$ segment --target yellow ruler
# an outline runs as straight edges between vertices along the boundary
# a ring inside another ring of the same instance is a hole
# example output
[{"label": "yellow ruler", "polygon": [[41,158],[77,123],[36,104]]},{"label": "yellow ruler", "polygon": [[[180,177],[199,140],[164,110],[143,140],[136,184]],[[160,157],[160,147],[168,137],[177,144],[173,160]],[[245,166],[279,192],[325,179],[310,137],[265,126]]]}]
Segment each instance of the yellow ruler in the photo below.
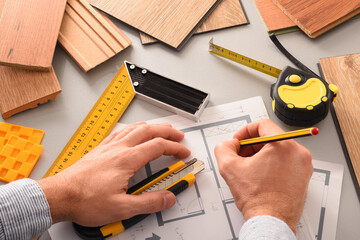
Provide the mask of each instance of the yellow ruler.
[{"label": "yellow ruler", "polygon": [[225,58],[236,62],[246,66],[264,73],[274,77],[278,78],[282,70],[263,63],[250,58],[227,49],[220,46],[216,45],[213,43],[213,39],[211,39],[209,43],[209,52]]},{"label": "yellow ruler", "polygon": [[124,63],[96,103],[81,124],[75,133],[52,165],[43,177],[51,176],[60,172],[74,163],[98,145],[111,131],[133,99],[135,94]]}]

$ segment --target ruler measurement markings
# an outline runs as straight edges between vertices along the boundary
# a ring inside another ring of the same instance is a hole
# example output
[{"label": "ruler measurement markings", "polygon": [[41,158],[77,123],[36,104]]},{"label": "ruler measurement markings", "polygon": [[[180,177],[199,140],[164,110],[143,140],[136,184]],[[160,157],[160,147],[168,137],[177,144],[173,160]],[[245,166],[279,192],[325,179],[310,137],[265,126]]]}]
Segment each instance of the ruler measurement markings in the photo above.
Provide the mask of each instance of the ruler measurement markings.
[{"label": "ruler measurement markings", "polygon": [[45,175],[46,176],[50,176],[60,172],[77,161],[83,156],[99,144],[103,139],[113,128],[123,114],[135,95],[129,78],[123,72],[127,70],[123,66],[118,72],[88,114],[79,127]]},{"label": "ruler measurement markings", "polygon": [[[127,90],[127,88],[130,84],[130,82],[127,84],[123,84],[124,82],[123,80],[119,80],[113,84],[104,99],[109,102],[106,108],[101,112],[101,116],[97,119],[100,120],[102,115],[106,116],[103,122],[99,123],[109,125],[102,129],[104,133],[99,136],[104,136],[108,134],[108,130],[111,129],[111,123],[115,122],[114,126],[119,120],[114,120],[110,119],[118,115],[117,113],[119,109],[115,106],[122,102],[118,100],[122,98],[126,100],[125,94]],[[89,152],[102,141],[98,141],[98,138],[93,137],[87,142],[86,147],[82,152],[82,157]],[[102,125],[94,125],[93,131],[96,133],[89,135],[92,136],[96,136],[97,133],[100,133]],[[126,78],[126,75],[122,75],[122,77]],[[100,107],[103,104],[99,104]],[[125,108],[122,105],[121,108]],[[118,87],[121,86],[121,88]]]}]

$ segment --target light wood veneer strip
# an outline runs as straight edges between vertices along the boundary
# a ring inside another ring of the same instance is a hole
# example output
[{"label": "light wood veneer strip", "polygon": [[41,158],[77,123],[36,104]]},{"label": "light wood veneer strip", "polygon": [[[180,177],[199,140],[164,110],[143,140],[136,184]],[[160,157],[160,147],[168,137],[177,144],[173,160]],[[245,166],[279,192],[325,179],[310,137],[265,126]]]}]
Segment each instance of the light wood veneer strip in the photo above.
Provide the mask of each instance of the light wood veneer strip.
[{"label": "light wood veneer strip", "polygon": [[[246,24],[248,23],[245,13],[241,5],[240,0],[222,0],[222,1],[197,30],[195,34],[207,32]],[[142,44],[148,44],[152,43],[157,42],[157,40],[148,35],[144,33],[140,32],[140,36]]]},{"label": "light wood veneer strip", "polygon": [[54,52],[64,12],[66,4],[66,0],[0,0],[0,64],[2,65],[23,67],[34,70],[50,71]]},{"label": "light wood veneer strip", "polygon": [[95,10],[86,0],[68,0],[65,13],[58,40],[71,57],[75,60],[82,70],[86,72],[92,69],[115,55],[131,45],[131,40],[104,15]]},{"label": "light wood veneer strip", "polygon": [[93,0],[91,4],[96,7],[135,28],[177,49],[181,48],[186,41],[197,29],[211,11],[216,7],[220,0],[203,0],[199,1],[187,0],[131,0],[124,1],[110,0]]}]

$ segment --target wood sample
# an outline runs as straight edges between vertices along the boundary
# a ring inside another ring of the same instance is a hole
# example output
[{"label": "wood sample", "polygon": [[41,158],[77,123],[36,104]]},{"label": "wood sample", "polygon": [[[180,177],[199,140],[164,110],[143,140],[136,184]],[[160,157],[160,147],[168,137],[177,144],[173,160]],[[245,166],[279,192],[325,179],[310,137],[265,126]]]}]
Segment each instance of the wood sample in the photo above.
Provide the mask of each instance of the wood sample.
[{"label": "wood sample", "polygon": [[360,196],[360,150],[359,146],[360,140],[360,86],[360,53],[350,55],[328,58],[320,59],[321,68],[324,76],[327,81],[338,86],[339,92],[336,100],[333,104],[344,141],[346,145],[345,154],[348,153],[351,162],[350,165],[350,171],[352,171],[351,166],[352,166],[354,175],[353,178],[356,179],[359,187],[358,190],[359,198]]},{"label": "wood sample", "polygon": [[309,36],[312,38],[314,38],[320,35],[343,22],[360,13],[360,0],[346,0],[342,1],[338,0],[273,0],[274,3],[296,24]]},{"label": "wood sample", "polygon": [[[248,23],[245,13],[241,5],[240,0],[222,0],[220,4],[216,8],[196,31],[195,34],[200,33],[217,30],[241,25]],[[140,36],[142,44],[147,44],[157,42],[157,40],[151,37],[146,34],[140,32]]]},{"label": "wood sample", "polygon": [[75,60],[82,70],[86,72],[97,66],[131,45],[131,40],[104,15],[96,10],[85,0],[68,0],[58,39],[60,43],[73,59]]},{"label": "wood sample", "polygon": [[0,65],[19,66],[34,70],[39,70],[50,71],[54,52],[64,12],[66,4],[66,0],[58,0],[54,1],[44,0],[0,0],[0,47]]},{"label": "wood sample", "polygon": [[130,0],[126,1],[106,0],[93,0],[91,3],[92,5],[137,29],[173,47],[177,49],[180,49],[186,41],[192,35],[211,12],[220,2],[222,0],[203,0],[199,1],[169,0]]},{"label": "wood sample", "polygon": [[296,24],[287,16],[274,4],[272,0],[254,0],[255,3],[258,10],[269,33],[283,33],[297,30],[298,29]]},{"label": "wood sample", "polygon": [[49,100],[54,100],[61,89],[53,68],[49,72],[43,71],[32,71],[14,67],[0,66],[0,109],[3,119],[9,118],[11,116],[22,111],[36,107],[40,104],[47,102]]}]

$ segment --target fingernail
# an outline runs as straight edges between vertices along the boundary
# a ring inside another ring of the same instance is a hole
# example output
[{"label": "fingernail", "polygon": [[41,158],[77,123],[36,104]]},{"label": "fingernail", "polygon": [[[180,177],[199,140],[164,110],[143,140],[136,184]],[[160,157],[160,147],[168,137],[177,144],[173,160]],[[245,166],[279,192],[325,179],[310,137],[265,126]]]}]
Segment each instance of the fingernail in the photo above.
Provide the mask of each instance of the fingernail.
[{"label": "fingernail", "polygon": [[159,125],[160,125],[171,126],[169,127],[173,126],[169,123],[159,123]]},{"label": "fingernail", "polygon": [[170,191],[166,191],[164,195],[164,209],[167,209],[171,207],[175,204],[176,200],[176,199],[175,195],[171,192]]}]

